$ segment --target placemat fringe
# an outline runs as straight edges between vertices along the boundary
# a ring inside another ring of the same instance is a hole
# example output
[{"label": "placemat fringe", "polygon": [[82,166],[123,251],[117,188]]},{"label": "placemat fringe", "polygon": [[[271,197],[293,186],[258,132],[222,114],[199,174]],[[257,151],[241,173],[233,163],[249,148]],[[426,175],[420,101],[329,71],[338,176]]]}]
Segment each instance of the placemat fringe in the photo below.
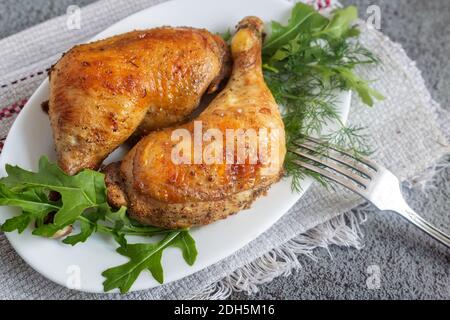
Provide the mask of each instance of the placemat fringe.
[{"label": "placemat fringe", "polygon": [[363,233],[360,225],[366,221],[366,216],[365,211],[368,206],[368,203],[342,215],[334,218],[290,240],[281,246],[266,253],[262,256],[249,264],[237,270],[223,279],[208,286],[201,291],[193,295],[190,299],[211,300],[219,300],[228,298],[234,292],[243,292],[249,295],[253,294],[259,291],[259,286],[265,283],[271,282],[274,278],[281,276],[288,276],[302,269],[301,258],[303,256],[317,262],[319,259],[314,251],[319,248],[325,249],[332,259],[332,254],[329,246],[334,245],[354,248],[360,250],[363,246]]}]

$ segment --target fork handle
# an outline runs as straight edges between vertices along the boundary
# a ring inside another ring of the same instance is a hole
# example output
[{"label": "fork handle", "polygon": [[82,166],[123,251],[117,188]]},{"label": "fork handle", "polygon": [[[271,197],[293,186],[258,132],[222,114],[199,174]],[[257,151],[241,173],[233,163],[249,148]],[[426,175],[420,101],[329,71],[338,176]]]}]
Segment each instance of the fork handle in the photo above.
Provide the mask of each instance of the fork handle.
[{"label": "fork handle", "polygon": [[450,236],[437,228],[424,219],[408,206],[406,204],[405,208],[398,210],[394,210],[403,217],[411,222],[423,231],[442,243],[448,247],[450,247]]}]

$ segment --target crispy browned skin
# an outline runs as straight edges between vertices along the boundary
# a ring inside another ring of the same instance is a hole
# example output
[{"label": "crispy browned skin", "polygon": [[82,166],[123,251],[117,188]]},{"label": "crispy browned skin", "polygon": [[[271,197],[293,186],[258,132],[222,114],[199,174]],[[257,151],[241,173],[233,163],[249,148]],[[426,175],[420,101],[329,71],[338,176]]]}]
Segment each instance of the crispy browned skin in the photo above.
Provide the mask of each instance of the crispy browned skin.
[{"label": "crispy browned skin", "polygon": [[84,168],[97,168],[106,157],[132,134],[140,124],[139,132],[146,133],[153,129],[166,127],[183,121],[198,105],[201,97],[206,91],[213,92],[226,75],[229,56],[227,45],[221,38],[202,29],[164,27],[142,31],[135,31],[92,43],[77,46],[70,50],[52,69],[50,80],[49,114],[54,136],[59,165],[67,173],[74,174]]},{"label": "crispy browned skin", "polygon": [[195,121],[202,121],[204,133],[208,128],[216,128],[225,133],[225,129],[253,128],[257,133],[260,128],[265,128],[274,132],[278,130],[275,140],[275,152],[278,156],[278,161],[270,175],[262,171],[266,165],[259,162],[252,164],[248,161],[243,164],[214,164],[210,165],[176,164],[172,161],[171,153],[176,142],[171,142],[171,135],[174,129],[184,128],[193,133],[194,123],[188,123],[177,128],[171,128],[152,133],[141,140],[126,156],[120,165],[116,163],[109,166],[105,169],[109,200],[114,206],[128,206],[130,216],[142,223],[168,228],[181,228],[207,224],[249,207],[256,197],[265,193],[268,188],[281,177],[283,160],[286,152],[285,146],[284,127],[277,105],[263,78],[261,67],[261,43],[262,21],[255,17],[246,17],[238,26],[238,30],[233,39],[231,48],[234,61],[233,73],[227,86]]}]

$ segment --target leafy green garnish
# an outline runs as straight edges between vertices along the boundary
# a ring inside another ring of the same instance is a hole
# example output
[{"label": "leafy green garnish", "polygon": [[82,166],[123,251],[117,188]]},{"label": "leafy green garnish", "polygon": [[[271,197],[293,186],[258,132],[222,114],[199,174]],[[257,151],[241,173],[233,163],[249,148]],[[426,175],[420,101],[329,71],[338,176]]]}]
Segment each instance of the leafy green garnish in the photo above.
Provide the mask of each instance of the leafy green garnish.
[{"label": "leafy green garnish", "polygon": [[296,37],[307,28],[318,30],[327,23],[327,19],[321,15],[312,7],[299,3],[292,9],[291,16],[286,26],[281,25],[279,22],[273,21],[271,24],[271,30],[272,32],[270,36],[265,42],[263,48],[265,54],[273,54]]},{"label": "leafy green garnish", "polygon": [[89,213],[85,213],[78,218],[80,228],[80,232],[78,234],[67,236],[62,242],[73,246],[79,243],[85,242],[91,235],[97,231],[98,227],[97,222],[101,219],[105,218],[102,213],[94,212]]},{"label": "leafy green garnish", "polygon": [[175,231],[170,233],[162,240],[156,243],[146,244],[128,244],[127,246],[118,248],[117,252],[129,258],[130,261],[122,265],[106,270],[102,274],[106,279],[104,282],[104,288],[106,292],[115,288],[119,288],[122,293],[126,293],[130,288],[142,271],[148,270],[159,283],[163,283],[164,279],[161,263],[162,253],[165,248],[172,247],[177,247],[181,249],[185,260],[190,266],[196,261],[197,252],[194,241],[187,231]]},{"label": "leafy green garnish", "polygon": [[313,30],[313,37],[322,37],[327,36],[331,38],[338,39],[344,38],[350,36],[354,36],[359,34],[359,32],[352,32],[357,29],[351,28],[351,24],[358,18],[357,8],[353,6],[348,7],[343,9],[336,10],[330,20],[325,20],[326,24],[324,27],[320,26],[319,29],[321,30]]},{"label": "leafy green garnish", "polygon": [[[98,172],[90,170],[84,170],[75,176],[68,176],[55,164],[51,164],[46,157],[42,157],[39,162],[39,167],[38,172],[31,172],[23,169],[17,166],[6,165],[7,177],[0,179],[0,183],[7,187],[13,192],[17,192],[31,190],[41,192],[45,190],[58,192],[61,196],[60,206],[52,206],[56,212],[53,224],[60,229],[67,225],[72,223],[86,210],[92,208],[97,208],[107,205],[106,200],[106,189],[104,181],[104,175]],[[20,206],[27,211],[29,210],[23,206]],[[23,198],[26,192],[21,194]]]},{"label": "leafy green garnish", "polygon": [[4,185],[0,181],[0,205],[5,206],[9,206],[20,207],[23,211],[21,215],[12,218],[6,221],[1,227],[1,231],[10,232],[17,230],[20,234],[27,228],[31,221],[36,220],[42,220],[51,212],[58,209],[57,205],[54,204],[47,200],[46,195],[40,190],[26,190],[19,194],[11,191]]},{"label": "leafy green garnish", "polygon": [[[334,11],[331,18],[324,17],[310,6],[298,2],[293,9],[288,24],[284,26],[277,22],[271,22],[271,33],[263,46],[263,64],[265,80],[278,103],[284,107],[283,118],[285,126],[287,148],[295,148],[293,142],[302,141],[305,136],[320,135],[326,124],[332,122],[339,123],[340,127],[336,132],[324,137],[325,143],[344,149],[348,149],[356,156],[366,154],[370,151],[359,126],[348,127],[341,123],[337,109],[336,92],[344,90],[354,90],[365,104],[372,106],[375,99],[383,99],[382,95],[370,87],[368,82],[359,77],[355,72],[356,66],[379,63],[377,58],[357,41],[359,30],[352,25],[357,18],[357,9],[352,6]],[[312,176],[326,186],[326,182],[322,177],[294,164],[299,156],[288,151],[284,165],[287,174],[293,177],[292,189],[300,190],[300,182],[305,175]]]},{"label": "leafy green garnish", "polygon": [[[70,225],[79,225],[79,233],[67,236],[62,242],[70,245],[74,245],[84,242],[95,232],[99,232],[112,236],[119,245],[118,252],[123,255],[130,257],[131,261],[127,264],[130,268],[122,266],[106,270],[105,292],[119,287],[122,293],[127,292],[141,271],[149,269],[158,281],[162,283],[163,279],[163,272],[160,260],[164,249],[170,246],[181,248],[186,262],[191,266],[195,261],[197,253],[194,241],[187,230],[168,230],[150,226],[144,226],[137,223],[128,218],[124,207],[116,211],[111,210],[107,202],[107,191],[102,173],[91,170],[85,170],[74,176],[68,176],[55,164],[49,162],[46,156],[40,158],[38,172],[28,171],[16,166],[6,165],[8,176],[0,179],[0,205],[17,207],[22,210],[21,214],[7,220],[0,228],[4,232],[11,232],[16,230],[21,234],[33,221],[35,227],[33,231],[34,235],[45,237],[52,237],[59,231]],[[127,237],[132,236],[152,237],[157,235],[166,235],[165,239],[155,244],[127,244]],[[132,264],[139,260],[138,252],[149,259],[139,262],[139,267]],[[126,278],[126,283],[120,280]],[[55,191],[57,196],[55,200]]]}]

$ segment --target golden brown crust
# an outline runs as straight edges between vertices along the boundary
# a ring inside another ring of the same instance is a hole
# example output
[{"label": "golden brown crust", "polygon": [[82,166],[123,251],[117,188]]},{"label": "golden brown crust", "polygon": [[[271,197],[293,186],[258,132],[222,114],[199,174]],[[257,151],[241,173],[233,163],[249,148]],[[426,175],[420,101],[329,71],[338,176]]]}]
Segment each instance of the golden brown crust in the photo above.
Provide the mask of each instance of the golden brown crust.
[{"label": "golden brown crust", "polygon": [[[128,198],[129,215],[142,223],[168,228],[181,228],[207,224],[249,207],[256,198],[267,191],[269,187],[281,178],[283,160],[286,152],[284,140],[284,126],[276,103],[270,91],[265,84],[261,68],[261,21],[253,17],[243,20],[239,26],[239,30],[232,40],[232,51],[234,63],[232,76],[227,86],[210,104],[207,108],[195,121],[201,121],[204,133],[207,129],[217,129],[223,133],[230,129],[254,129],[257,134],[260,128],[270,130],[277,129],[279,134],[275,135],[279,142],[274,149],[279,159],[274,168],[273,172],[264,174],[262,169],[267,169],[261,162],[236,164],[219,163],[209,164],[176,164],[172,158],[172,151],[175,143],[170,139],[174,129],[184,129],[192,135],[194,131],[194,123],[190,122],[183,125],[154,132],[142,139],[125,157],[119,167],[123,181],[123,187]],[[227,154],[224,146],[223,155]]]},{"label": "golden brown crust", "polygon": [[207,93],[213,93],[217,91],[223,80],[228,78],[231,72],[232,62],[231,55],[227,44],[221,37],[217,35],[213,35],[217,48],[217,55],[221,57],[221,69],[218,75],[213,80],[208,88]]},{"label": "golden brown crust", "polygon": [[51,70],[49,113],[57,151],[59,164],[64,171],[70,174],[76,173],[83,168],[97,168],[107,155],[128,138],[141,123],[140,132],[169,126],[184,120],[198,105],[201,97],[208,89],[213,90],[226,74],[224,63],[228,60],[228,49],[223,40],[203,29],[166,27],[140,31],[135,31],[92,43],[76,46],[63,56]]},{"label": "golden brown crust", "polygon": [[120,174],[120,162],[115,162],[103,167],[101,171],[105,174],[105,183],[107,190],[107,200],[110,205],[115,208],[119,208],[123,206],[128,206],[128,198],[124,190],[125,190],[123,180]]},{"label": "golden brown crust", "polygon": [[259,197],[265,195],[270,186],[262,186],[258,188],[247,190],[239,193],[233,194],[219,200],[200,202],[174,203],[170,203],[160,202],[153,199],[145,199],[138,197],[132,200],[129,212],[130,217],[143,224],[158,226],[169,229],[188,228],[194,226],[206,225],[218,220],[224,219],[231,215],[235,214],[242,210],[250,208],[251,203]]}]

